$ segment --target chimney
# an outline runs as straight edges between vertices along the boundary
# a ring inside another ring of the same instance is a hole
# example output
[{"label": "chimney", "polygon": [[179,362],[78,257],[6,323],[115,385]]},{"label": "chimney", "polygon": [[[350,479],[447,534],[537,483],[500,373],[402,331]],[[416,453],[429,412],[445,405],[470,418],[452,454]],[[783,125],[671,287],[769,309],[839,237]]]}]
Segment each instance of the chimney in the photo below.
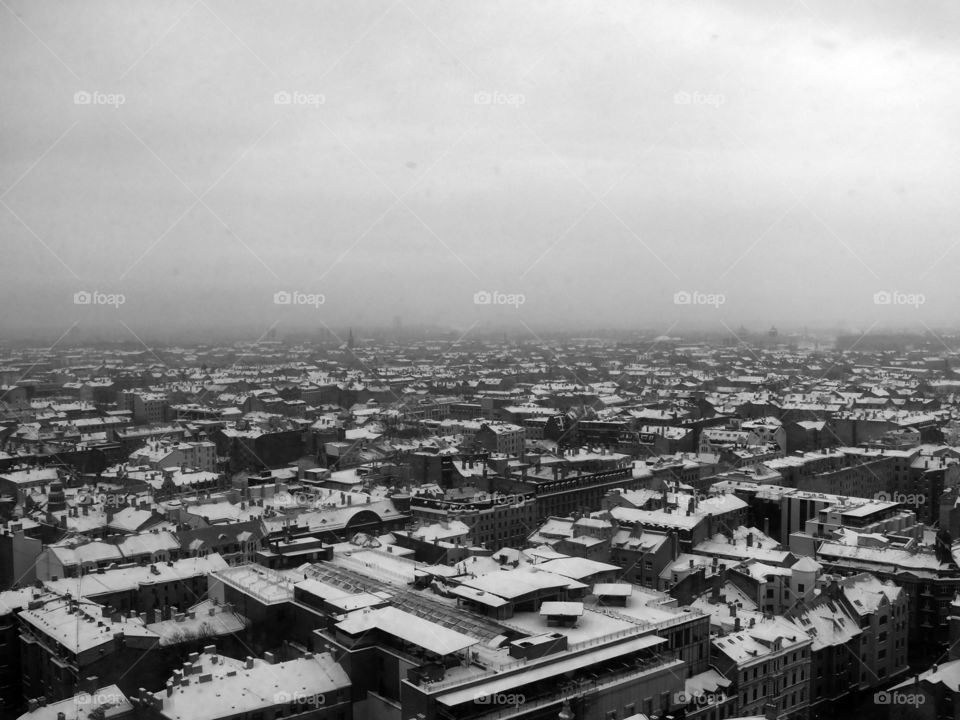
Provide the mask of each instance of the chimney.
[{"label": "chimney", "polygon": [[712,585],[710,601],[712,604],[716,604],[720,603],[722,582],[721,574],[714,574],[712,578]]}]

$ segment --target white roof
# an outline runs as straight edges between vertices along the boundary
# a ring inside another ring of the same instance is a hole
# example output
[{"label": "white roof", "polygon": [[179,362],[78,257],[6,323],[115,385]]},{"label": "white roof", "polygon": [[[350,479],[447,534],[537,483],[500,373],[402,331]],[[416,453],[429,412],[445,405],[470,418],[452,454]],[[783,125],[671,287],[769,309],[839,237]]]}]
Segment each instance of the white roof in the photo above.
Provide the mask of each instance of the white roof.
[{"label": "white roof", "polygon": [[476,644],[480,641],[445,627],[390,606],[373,610],[356,611],[335,626],[339,629],[352,635],[375,629],[406,641],[439,655],[448,655]]},{"label": "white roof", "polygon": [[43,581],[46,588],[61,594],[69,593],[77,597],[93,597],[160,583],[167,583],[199,576],[206,576],[213,572],[227,569],[229,566],[219,554],[213,554],[203,557],[184,558],[170,563],[160,562],[149,565],[135,566],[109,569],[101,573],[89,573],[82,576]]},{"label": "white roof", "polygon": [[253,668],[236,670],[234,674],[212,674],[208,682],[199,682],[193,676],[188,686],[177,685],[169,698],[163,690],[154,696],[163,700],[163,715],[171,720],[212,720],[226,716],[237,716],[289,702],[296,697],[312,698],[318,695],[331,694],[350,685],[350,680],[339,664],[335,662],[329,653],[307,656],[273,665],[262,660],[255,661]]},{"label": "white roof", "polygon": [[96,689],[93,694],[83,692],[58,702],[50,703],[31,712],[26,713],[20,716],[19,720],[57,720],[59,713],[63,713],[65,720],[87,720],[95,709],[104,709],[105,719],[109,720],[118,715],[125,716],[133,710],[132,704],[115,684]]},{"label": "white roof", "polygon": [[566,577],[579,580],[601,572],[616,572],[620,570],[618,566],[585,558],[575,557],[565,557],[544,562],[539,565],[540,569]]},{"label": "white roof", "polygon": [[573,616],[582,616],[584,611],[584,605],[580,602],[564,602],[548,601],[542,603],[539,612],[540,616],[564,616],[568,617]]},{"label": "white roof", "polygon": [[515,570],[506,571],[499,570],[466,580],[462,584],[469,587],[491,593],[507,599],[517,598],[537,591],[557,588],[582,589],[588,587],[575,580],[546,571],[538,572],[532,572],[527,569],[534,566],[523,566]]},{"label": "white roof", "polygon": [[631,596],[634,587],[628,583],[599,583],[594,585],[593,590],[593,594],[600,596]]},{"label": "white roof", "polygon": [[[918,676],[921,683],[925,681],[932,684],[943,684],[953,693],[960,691],[960,660],[953,660],[932,667]],[[892,690],[899,690],[914,686],[914,679],[910,678],[889,689]]]}]

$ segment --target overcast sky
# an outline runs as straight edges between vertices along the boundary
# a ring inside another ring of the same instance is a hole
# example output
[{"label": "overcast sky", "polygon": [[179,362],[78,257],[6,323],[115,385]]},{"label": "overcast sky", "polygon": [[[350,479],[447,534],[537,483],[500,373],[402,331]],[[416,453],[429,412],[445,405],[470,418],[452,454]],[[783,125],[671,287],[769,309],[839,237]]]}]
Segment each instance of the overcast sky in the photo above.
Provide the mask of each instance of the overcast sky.
[{"label": "overcast sky", "polygon": [[[769,326],[953,326],[958,300],[960,157],[959,5],[947,2],[431,2],[251,2],[244,0],[71,2],[4,0],[0,4],[3,101],[0,105],[0,298],[4,330],[112,324],[140,335],[160,328],[241,325],[253,332],[309,324],[336,327],[431,322],[463,329],[500,322],[530,326]],[[73,299],[81,291],[104,293],[84,306]],[[305,293],[278,305],[275,292]],[[500,293],[477,305],[475,292]],[[118,309],[107,294],[124,296]]]}]

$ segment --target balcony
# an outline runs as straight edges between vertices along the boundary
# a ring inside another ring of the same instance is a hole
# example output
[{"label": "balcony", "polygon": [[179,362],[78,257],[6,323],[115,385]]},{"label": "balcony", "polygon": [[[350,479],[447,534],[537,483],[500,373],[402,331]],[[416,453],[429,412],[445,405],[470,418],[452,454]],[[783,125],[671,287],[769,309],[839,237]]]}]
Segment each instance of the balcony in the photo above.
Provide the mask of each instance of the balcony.
[{"label": "balcony", "polygon": [[[683,661],[672,658],[657,657],[636,665],[629,666],[617,671],[601,674],[595,674],[591,677],[582,678],[577,681],[565,683],[550,691],[531,696],[527,696],[520,692],[512,693],[516,697],[523,696],[523,701],[515,705],[493,707],[488,711],[472,715],[456,714],[457,720],[498,720],[520,716],[538,709],[554,705],[560,706],[563,701],[597,693],[620,684],[625,684],[643,677],[653,671],[679,668],[684,665]],[[473,705],[478,708],[485,707],[481,705]]]}]

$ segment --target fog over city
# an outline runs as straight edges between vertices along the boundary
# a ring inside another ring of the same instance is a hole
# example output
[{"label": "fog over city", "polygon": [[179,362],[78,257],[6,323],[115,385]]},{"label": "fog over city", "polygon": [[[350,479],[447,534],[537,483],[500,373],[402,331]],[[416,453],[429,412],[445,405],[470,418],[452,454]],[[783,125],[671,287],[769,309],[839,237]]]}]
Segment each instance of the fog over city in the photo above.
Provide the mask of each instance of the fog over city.
[{"label": "fog over city", "polygon": [[960,138],[959,6],[946,2],[643,2],[561,3],[383,1],[338,3],[193,0],[159,3],[2,0],[0,14],[3,101],[0,106],[1,331],[10,339],[88,332],[126,340],[231,329],[257,337],[270,330],[432,325],[464,334],[500,326],[530,337],[551,328],[650,328],[658,332],[834,328],[856,333],[883,328],[938,334],[955,324]]}]

